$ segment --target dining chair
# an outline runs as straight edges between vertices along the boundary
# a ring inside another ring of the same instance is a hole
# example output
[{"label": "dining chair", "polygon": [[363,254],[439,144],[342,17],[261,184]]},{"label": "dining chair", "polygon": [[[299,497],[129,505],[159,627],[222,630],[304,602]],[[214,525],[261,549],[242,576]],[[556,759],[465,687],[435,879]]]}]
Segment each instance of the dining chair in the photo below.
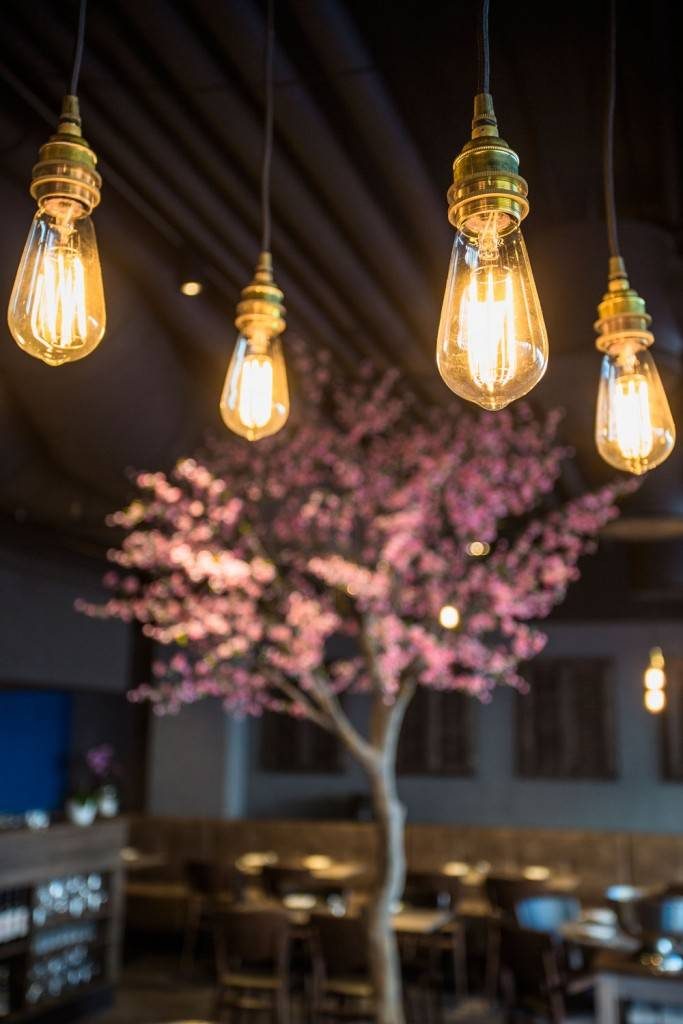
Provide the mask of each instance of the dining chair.
[{"label": "dining chair", "polygon": [[225,884],[226,872],[216,863],[192,860],[185,862],[183,867],[187,890],[186,920],[181,958],[181,969],[184,974],[189,973],[194,961],[194,955],[201,928],[206,922],[213,933],[218,899]]},{"label": "dining chair", "polygon": [[[452,976],[456,998],[463,998],[467,993],[466,950],[465,929],[462,922],[452,919],[435,933],[425,936],[416,944],[402,943],[404,964],[413,961],[413,965],[426,967],[426,983],[436,998],[443,992]],[[455,909],[462,889],[461,879],[436,872],[408,871],[403,898],[404,902],[412,906],[437,909]]]},{"label": "dining chair", "polygon": [[363,918],[355,916],[339,917],[318,912],[311,917],[312,931],[313,968],[311,1000],[314,1024],[325,1021],[366,1021],[372,1019],[374,1012],[374,990],[369,971],[369,964],[366,929]]},{"label": "dining chair", "polygon": [[403,901],[414,907],[447,909],[453,906],[455,896],[459,889],[458,881],[438,872],[408,871],[406,877],[403,896]]},{"label": "dining chair", "polygon": [[266,895],[276,899],[281,899],[289,895],[302,892],[310,892],[313,884],[313,877],[310,871],[304,868],[289,867],[282,865],[264,865],[261,874],[261,884]]},{"label": "dining chair", "polygon": [[572,1003],[577,998],[584,998],[593,985],[589,977],[569,978],[565,970],[562,942],[550,932],[534,930],[504,923],[500,927],[500,979],[502,996],[508,1020],[513,1021],[521,1018],[544,1019],[554,1024],[563,1024],[570,1021],[593,1020],[590,1008],[576,1010]]},{"label": "dining chair", "polygon": [[536,895],[542,892],[545,886],[540,882],[526,879],[521,876],[511,876],[490,874],[485,880],[485,890],[487,898],[493,909],[499,913],[502,918],[510,922],[515,920],[515,906],[522,899]]},{"label": "dining chair", "polygon": [[[325,913],[312,914],[313,985],[312,1004],[314,1024],[325,1021],[369,1021],[373,1019],[374,1003],[374,988],[370,974],[366,922],[364,916],[349,916],[339,917]],[[430,964],[427,958],[408,958],[401,956],[401,964],[406,1020],[415,1024],[434,1024],[437,1012],[434,992],[429,988]],[[404,945],[400,943],[402,954],[406,951]]]},{"label": "dining chair", "polygon": [[277,1024],[289,1024],[290,1010],[289,962],[290,956],[290,939],[288,918],[284,912],[276,910],[226,910],[217,915],[217,968],[218,979],[213,1018],[217,1022],[250,1019],[262,1020],[264,1015]]}]

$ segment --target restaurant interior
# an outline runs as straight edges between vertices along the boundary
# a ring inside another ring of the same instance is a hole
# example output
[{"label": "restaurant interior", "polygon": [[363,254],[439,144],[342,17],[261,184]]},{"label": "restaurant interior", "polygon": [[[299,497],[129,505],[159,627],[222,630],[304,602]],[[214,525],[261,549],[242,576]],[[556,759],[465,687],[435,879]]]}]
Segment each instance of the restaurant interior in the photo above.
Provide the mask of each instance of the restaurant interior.
[{"label": "restaurant interior", "polygon": [[682,14],[674,0],[507,4],[476,0],[4,0],[1,53],[0,286],[9,307],[0,352],[0,1019],[61,1024],[499,1024],[518,1021],[683,1024],[683,467],[675,430],[683,408],[683,68],[678,53]]}]

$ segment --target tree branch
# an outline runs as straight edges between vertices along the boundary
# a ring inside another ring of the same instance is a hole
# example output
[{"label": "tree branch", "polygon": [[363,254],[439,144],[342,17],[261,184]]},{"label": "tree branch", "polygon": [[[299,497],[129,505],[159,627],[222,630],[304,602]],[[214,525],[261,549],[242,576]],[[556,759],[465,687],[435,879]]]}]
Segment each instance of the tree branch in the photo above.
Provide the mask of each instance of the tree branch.
[{"label": "tree branch", "polygon": [[332,722],[334,730],[345,745],[366,769],[372,769],[376,763],[376,753],[372,745],[368,743],[352,723],[344,711],[337,697],[330,688],[326,679],[318,672],[312,674],[313,686],[313,692],[319,704]]},{"label": "tree branch", "polygon": [[326,730],[331,732],[335,732],[334,724],[330,716],[318,711],[305,693],[297,687],[284,679],[273,679],[273,685],[283,692],[293,703],[302,705],[305,709],[307,717]]}]

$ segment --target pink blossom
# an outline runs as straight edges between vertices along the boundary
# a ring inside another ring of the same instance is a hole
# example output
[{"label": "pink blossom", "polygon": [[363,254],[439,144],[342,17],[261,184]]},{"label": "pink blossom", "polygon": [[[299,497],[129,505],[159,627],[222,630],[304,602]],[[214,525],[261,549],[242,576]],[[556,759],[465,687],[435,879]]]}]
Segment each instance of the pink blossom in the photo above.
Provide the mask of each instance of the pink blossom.
[{"label": "pink blossom", "polygon": [[[494,415],[475,416],[453,401],[436,410],[423,407],[395,372],[382,375],[366,364],[353,379],[339,377],[324,353],[312,354],[292,338],[287,354],[297,365],[299,411],[279,435],[250,446],[228,434],[209,444],[203,457],[181,459],[170,473],[139,473],[137,498],[108,521],[126,531],[122,544],[108,554],[116,568],[104,578],[113,595],[101,605],[77,602],[89,615],[141,621],[144,633],[169,650],[153,661],[153,683],[140,685],[130,699],[152,701],[156,713],[171,712],[198,699],[217,697],[232,714],[257,715],[268,709],[306,715],[322,684],[328,694],[378,688],[390,702],[405,679],[444,690],[461,689],[486,702],[497,684],[524,689],[519,663],[537,655],[547,640],[535,623],[547,616],[579,574],[579,559],[592,550],[600,530],[617,514],[615,501],[626,488],[612,484],[562,504],[552,494],[568,449],[555,441],[560,417],[553,412],[540,421],[523,402]],[[439,608],[448,601],[460,610],[461,626],[452,632],[439,626]],[[485,541],[492,550],[482,559],[469,558],[466,545],[474,539]]]}]

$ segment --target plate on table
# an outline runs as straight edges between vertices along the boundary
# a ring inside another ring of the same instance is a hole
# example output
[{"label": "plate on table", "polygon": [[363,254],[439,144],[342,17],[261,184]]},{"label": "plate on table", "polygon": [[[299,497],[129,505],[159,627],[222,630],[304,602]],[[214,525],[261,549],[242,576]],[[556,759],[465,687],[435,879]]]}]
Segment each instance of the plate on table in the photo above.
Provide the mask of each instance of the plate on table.
[{"label": "plate on table", "polygon": [[291,910],[302,911],[311,910],[316,904],[316,898],[313,894],[299,893],[293,893],[284,897],[282,902],[287,909]]}]

